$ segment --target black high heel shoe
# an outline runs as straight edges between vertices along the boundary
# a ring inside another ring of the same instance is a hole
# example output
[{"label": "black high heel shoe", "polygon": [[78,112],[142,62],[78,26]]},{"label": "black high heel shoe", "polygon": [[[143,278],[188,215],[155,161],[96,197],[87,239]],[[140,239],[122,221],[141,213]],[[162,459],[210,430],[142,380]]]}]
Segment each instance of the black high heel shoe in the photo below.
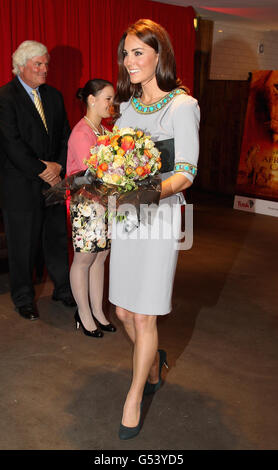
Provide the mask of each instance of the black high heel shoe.
[{"label": "black high heel shoe", "polygon": [[157,383],[153,384],[147,381],[144,388],[143,395],[149,395],[155,393],[160,388],[162,384],[161,373],[163,365],[168,369],[169,367],[167,361],[167,356],[165,351],[163,350],[158,350],[159,354],[159,380]]},{"label": "black high heel shoe", "polygon": [[105,325],[101,323],[100,322],[94,315],[92,315],[95,321],[99,326],[101,329],[101,330],[109,332],[116,332],[117,330],[115,326],[111,323],[110,323],[106,325]]},{"label": "black high heel shoe", "polygon": [[141,402],[140,407],[140,413],[139,422],[137,426],[133,427],[129,427],[125,426],[121,423],[120,425],[119,432],[119,438],[122,440],[127,440],[136,437],[139,433],[141,429],[142,412],[143,402]]},{"label": "black high heel shoe", "polygon": [[85,335],[92,337],[99,338],[103,337],[103,335],[102,331],[97,328],[97,329],[90,331],[85,329],[85,328],[80,318],[78,310],[76,310],[74,318],[75,320],[76,325],[76,329],[80,329],[80,324]]}]

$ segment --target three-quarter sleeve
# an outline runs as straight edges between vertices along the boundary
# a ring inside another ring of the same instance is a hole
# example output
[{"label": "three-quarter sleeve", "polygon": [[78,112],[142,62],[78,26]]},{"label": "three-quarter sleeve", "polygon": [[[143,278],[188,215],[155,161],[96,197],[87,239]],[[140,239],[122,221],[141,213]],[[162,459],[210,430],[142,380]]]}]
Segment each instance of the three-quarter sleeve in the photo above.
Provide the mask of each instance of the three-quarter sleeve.
[{"label": "three-quarter sleeve", "polygon": [[69,176],[74,173],[83,170],[87,169],[87,167],[84,163],[85,159],[89,158],[90,154],[90,148],[97,143],[97,137],[89,130],[80,128],[78,129],[74,129],[70,137],[68,144],[67,169],[67,175]]},{"label": "three-quarter sleeve", "polygon": [[200,111],[197,100],[188,95],[182,95],[176,98],[171,109],[171,116],[172,120],[175,145],[175,161],[174,172],[184,174],[192,183],[197,173],[197,166],[199,154],[199,133]]}]

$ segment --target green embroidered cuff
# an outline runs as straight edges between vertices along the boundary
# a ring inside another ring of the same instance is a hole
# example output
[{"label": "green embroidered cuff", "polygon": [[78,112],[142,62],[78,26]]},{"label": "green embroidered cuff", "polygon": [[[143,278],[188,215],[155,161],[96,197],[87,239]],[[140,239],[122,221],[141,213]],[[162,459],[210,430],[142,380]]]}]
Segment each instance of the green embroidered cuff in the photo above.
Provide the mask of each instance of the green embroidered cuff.
[{"label": "green embroidered cuff", "polygon": [[189,163],[185,162],[176,162],[174,168],[174,172],[185,172],[189,173],[193,176],[195,177],[197,173],[197,167]]}]

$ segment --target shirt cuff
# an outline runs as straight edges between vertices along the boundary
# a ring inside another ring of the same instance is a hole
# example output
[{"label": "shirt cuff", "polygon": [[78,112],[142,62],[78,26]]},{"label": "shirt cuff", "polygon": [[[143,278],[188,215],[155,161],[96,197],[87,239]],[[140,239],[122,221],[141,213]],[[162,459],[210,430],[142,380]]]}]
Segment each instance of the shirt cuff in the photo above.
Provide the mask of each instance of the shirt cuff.
[{"label": "shirt cuff", "polygon": [[184,174],[192,183],[197,173],[197,166],[187,162],[176,162],[174,166],[174,172],[176,173],[180,173]]}]

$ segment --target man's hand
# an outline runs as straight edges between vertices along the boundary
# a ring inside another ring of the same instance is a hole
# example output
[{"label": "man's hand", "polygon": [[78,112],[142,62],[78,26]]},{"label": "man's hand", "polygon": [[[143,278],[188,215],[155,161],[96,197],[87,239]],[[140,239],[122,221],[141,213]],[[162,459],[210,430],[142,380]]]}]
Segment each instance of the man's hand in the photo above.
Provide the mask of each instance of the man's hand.
[{"label": "man's hand", "polygon": [[61,181],[61,178],[62,177],[58,176],[50,182],[49,183],[51,187],[55,185]]},{"label": "man's hand", "polygon": [[61,165],[55,162],[53,162],[45,161],[41,160],[47,167],[43,172],[38,175],[39,177],[52,186],[61,180],[60,176],[59,176],[62,169]]}]

